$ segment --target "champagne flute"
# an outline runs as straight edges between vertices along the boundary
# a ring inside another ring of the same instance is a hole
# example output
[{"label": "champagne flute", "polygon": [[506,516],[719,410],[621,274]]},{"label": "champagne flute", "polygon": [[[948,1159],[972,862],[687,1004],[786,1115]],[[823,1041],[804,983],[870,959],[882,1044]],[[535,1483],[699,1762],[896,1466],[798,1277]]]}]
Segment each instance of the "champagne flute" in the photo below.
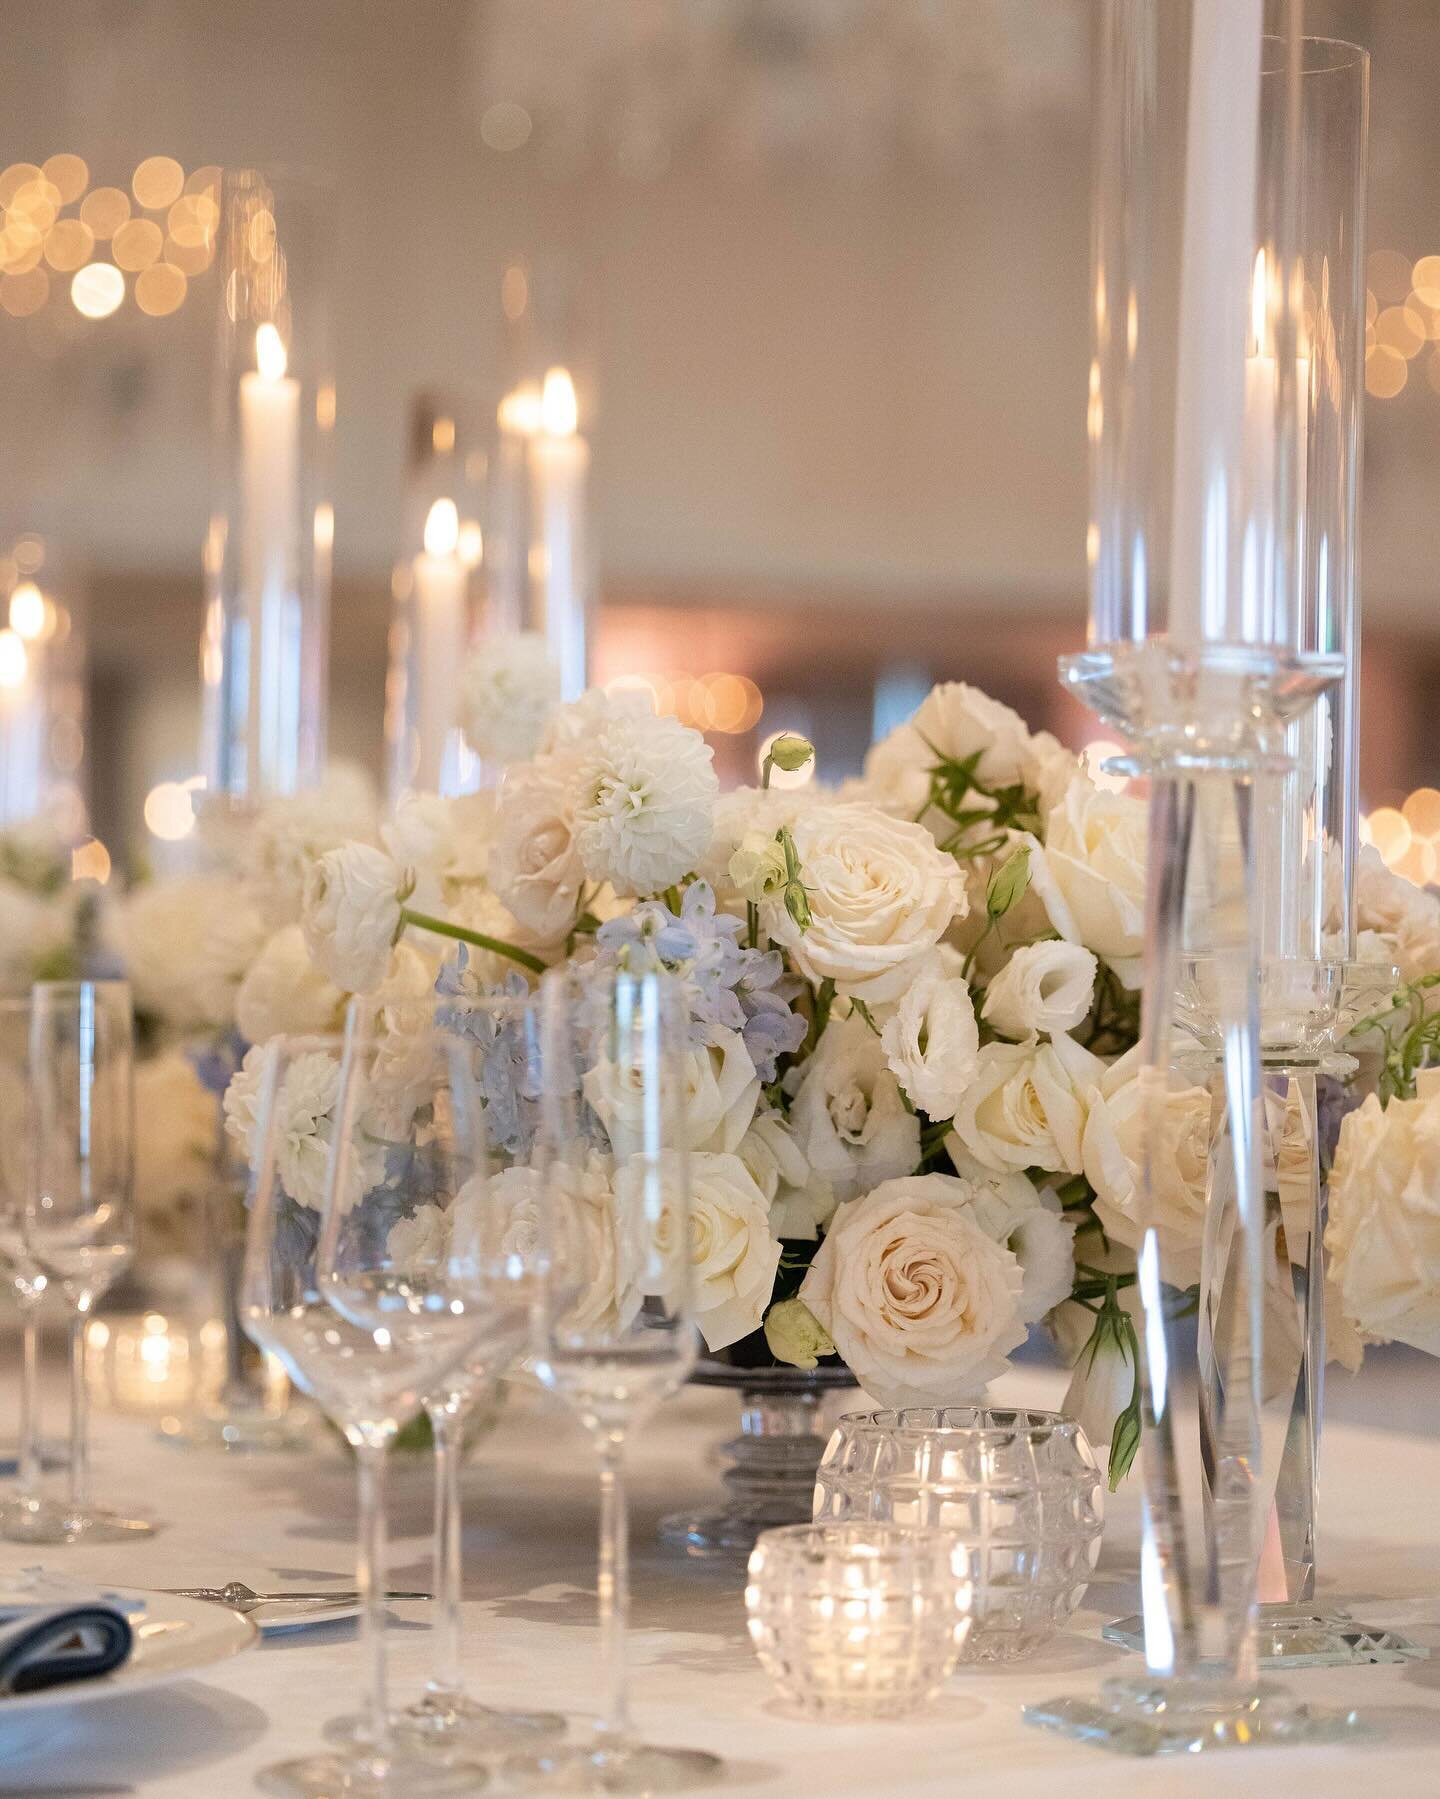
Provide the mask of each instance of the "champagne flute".
[{"label": "champagne flute", "polygon": [[38,982],[32,990],[29,1035],[31,1172],[24,1217],[24,1243],[32,1262],[70,1305],[70,1460],[68,1497],[52,1528],[37,1517],[26,1535],[28,1541],[118,1541],[152,1533],[153,1525],[94,1507],[90,1501],[88,1396],[84,1350],[85,1325],[95,1305],[129,1263],[135,1252],[136,1217],[133,1194],[134,1030],[131,992],[125,981]]},{"label": "champagne flute", "polygon": [[543,1310],[538,1372],[543,1382],[569,1402],[590,1434],[598,1458],[601,1512],[598,1591],[606,1696],[604,1714],[591,1743],[542,1750],[507,1760],[506,1772],[517,1784],[546,1791],[642,1794],[677,1791],[713,1782],[723,1764],[708,1752],[651,1746],[635,1735],[627,1692],[628,1544],[623,1472],[627,1439],[688,1376],[697,1355],[690,1294],[689,1198],[683,1076],[688,1018],[674,977],[651,971],[600,972],[583,966],[552,971],[542,982],[542,1165],[552,1218],[587,1276],[574,1300],[557,1281]]},{"label": "champagne flute", "polygon": [[0,1505],[0,1536],[12,1541],[51,1541],[63,1533],[63,1507],[43,1495],[39,1392],[40,1314],[48,1282],[25,1245],[24,1221],[31,1176],[31,1135],[28,1123],[30,999],[0,999],[0,1259],[14,1291],[22,1316],[23,1338],[16,1492]]},{"label": "champagne flute", "polygon": [[[393,1734],[388,1700],[384,1635],[384,1468],[388,1445],[456,1368],[484,1351],[512,1306],[528,1312],[536,1259],[506,1240],[507,1219],[486,1178],[465,1056],[435,1024],[429,1008],[387,1009],[376,1018],[365,1001],[352,1004],[342,1058],[333,1039],[282,1039],[270,1049],[256,1120],[255,1179],[243,1294],[244,1327],[330,1415],[356,1451],[360,1500],[359,1586],[365,1599],[364,1638],[370,1673],[366,1725],[345,1747],[266,1769],[260,1780],[269,1791],[313,1799],[355,1794],[360,1799],[417,1799],[476,1790],[484,1770],[412,1751]],[[321,1194],[313,1191],[317,1161],[326,1168]]]}]

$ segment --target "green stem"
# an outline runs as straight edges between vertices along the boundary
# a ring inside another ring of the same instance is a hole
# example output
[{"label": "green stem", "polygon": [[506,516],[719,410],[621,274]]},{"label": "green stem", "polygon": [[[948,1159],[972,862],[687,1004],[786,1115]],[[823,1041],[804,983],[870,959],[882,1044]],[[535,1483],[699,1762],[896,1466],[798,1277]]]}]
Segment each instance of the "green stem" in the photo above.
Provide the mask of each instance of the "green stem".
[{"label": "green stem", "polygon": [[540,975],[546,972],[546,965],[540,958],[500,939],[460,926],[434,916],[405,907],[401,911],[401,923],[480,948],[509,959],[530,971]]}]

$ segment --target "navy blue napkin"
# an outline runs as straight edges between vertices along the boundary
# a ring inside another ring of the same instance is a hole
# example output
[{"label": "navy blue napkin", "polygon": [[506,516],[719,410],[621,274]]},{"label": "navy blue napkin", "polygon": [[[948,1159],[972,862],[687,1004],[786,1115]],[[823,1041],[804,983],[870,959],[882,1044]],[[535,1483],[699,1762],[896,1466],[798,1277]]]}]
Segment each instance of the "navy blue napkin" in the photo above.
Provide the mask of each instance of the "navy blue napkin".
[{"label": "navy blue napkin", "polygon": [[126,1660],[134,1643],[131,1625],[122,1612],[108,1604],[90,1603],[0,1608],[0,1697],[27,1693],[58,1684],[107,1674]]}]

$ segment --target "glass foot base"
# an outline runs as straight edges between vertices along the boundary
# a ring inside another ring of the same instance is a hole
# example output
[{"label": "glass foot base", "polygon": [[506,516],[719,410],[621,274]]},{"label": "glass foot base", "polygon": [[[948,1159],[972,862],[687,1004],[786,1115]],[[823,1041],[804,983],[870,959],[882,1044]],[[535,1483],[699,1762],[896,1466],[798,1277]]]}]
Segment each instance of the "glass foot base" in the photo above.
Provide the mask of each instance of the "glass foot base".
[{"label": "glass foot base", "polygon": [[477,1792],[488,1783],[486,1771],[478,1765],[441,1764],[401,1755],[379,1764],[364,1758],[319,1754],[265,1767],[255,1778],[261,1790],[288,1799],[449,1799],[449,1796]]},{"label": "glass foot base", "polygon": [[[1332,1666],[1396,1663],[1428,1659],[1430,1650],[1395,1630],[1362,1624],[1342,1610],[1311,1604],[1275,1604],[1262,1604],[1258,1609],[1256,1640],[1257,1653],[1263,1668],[1277,1670]],[[1138,1616],[1107,1623],[1101,1634],[1106,1640],[1143,1653],[1143,1624]]]},{"label": "glass foot base", "polygon": [[775,1525],[809,1521],[808,1508],[804,1517],[756,1518],[745,1513],[718,1507],[667,1515],[660,1522],[657,1535],[664,1544],[697,1559],[718,1558],[740,1560],[747,1558],[761,1532]]},{"label": "glass foot base", "polygon": [[1341,1741],[1362,1734],[1364,1728],[1355,1710],[1319,1708],[1297,1701],[1280,1689],[1263,1686],[1258,1690],[1213,1680],[1166,1681],[1143,1677],[1109,1679],[1096,1696],[1071,1696],[1023,1707],[1025,1722],[1125,1755],[1146,1756]]},{"label": "glass foot base", "polygon": [[[462,1694],[431,1692],[414,1705],[391,1713],[390,1723],[396,1742],[405,1749],[429,1755],[517,1752],[535,1739],[562,1735],[567,1727],[565,1716],[552,1712],[515,1711],[489,1707]],[[327,1740],[344,1746],[363,1745],[368,1741],[368,1720],[361,1715],[347,1715],[333,1720],[324,1727]]]},{"label": "glass foot base", "polygon": [[54,1501],[13,1499],[0,1506],[0,1538],[21,1544],[50,1545],[68,1544],[81,1540],[99,1542],[123,1542],[153,1535],[156,1527],[149,1521],[93,1509],[78,1513]]},{"label": "glass foot base", "polygon": [[636,1744],[561,1747],[547,1752],[509,1758],[502,1766],[507,1780],[521,1790],[545,1793],[647,1795],[687,1791],[713,1783],[723,1766],[721,1759],[705,1752]]},{"label": "glass foot base", "polygon": [[167,1420],[159,1432],[164,1441],[191,1448],[216,1449],[237,1453],[281,1453],[302,1450],[313,1444],[318,1423],[314,1415],[300,1406],[278,1414],[238,1407],[231,1410],[200,1414],[177,1420]]}]

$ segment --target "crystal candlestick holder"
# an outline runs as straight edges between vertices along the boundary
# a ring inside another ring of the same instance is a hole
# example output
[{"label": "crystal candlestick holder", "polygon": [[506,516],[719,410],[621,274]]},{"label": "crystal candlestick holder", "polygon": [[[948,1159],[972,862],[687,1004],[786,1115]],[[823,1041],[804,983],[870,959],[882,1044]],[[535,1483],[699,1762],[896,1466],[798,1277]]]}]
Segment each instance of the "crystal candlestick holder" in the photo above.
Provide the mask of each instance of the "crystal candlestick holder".
[{"label": "crystal candlestick holder", "polygon": [[935,1695],[959,1659],[969,1625],[973,1588],[964,1545],[948,1532],[857,1522],[791,1526],[763,1532],[750,1556],[745,1596],[749,1633],[761,1663],[789,1704],[813,1718],[839,1722],[898,1717],[917,1710]]}]

